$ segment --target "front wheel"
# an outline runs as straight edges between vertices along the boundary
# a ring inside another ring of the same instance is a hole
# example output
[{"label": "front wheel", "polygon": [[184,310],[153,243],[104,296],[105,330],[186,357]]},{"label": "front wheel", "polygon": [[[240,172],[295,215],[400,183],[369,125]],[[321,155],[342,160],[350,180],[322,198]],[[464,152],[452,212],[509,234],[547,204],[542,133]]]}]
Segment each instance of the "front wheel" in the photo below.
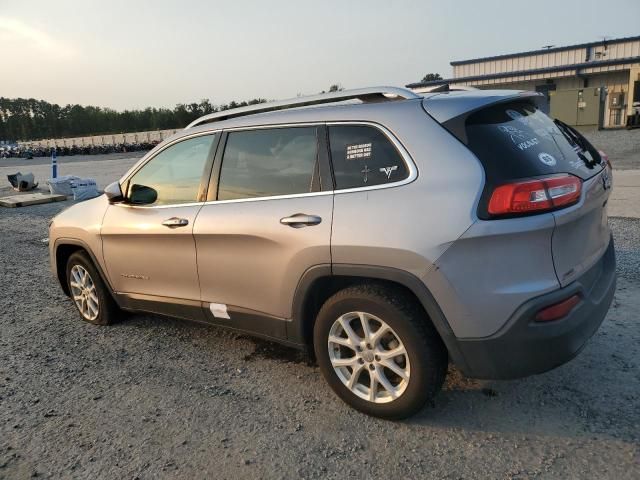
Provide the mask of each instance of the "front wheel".
[{"label": "front wheel", "polygon": [[70,295],[83,320],[96,325],[107,325],[112,323],[116,320],[119,310],[115,302],[88,255],[84,252],[79,251],[72,254],[67,263],[67,279]]},{"label": "front wheel", "polygon": [[447,350],[423,311],[412,297],[401,289],[375,284],[365,284],[346,288],[328,299],[319,312],[314,329],[314,349],[323,376],[338,396],[348,404],[367,414],[388,419],[400,419],[413,415],[435,396],[444,382],[448,360]]}]

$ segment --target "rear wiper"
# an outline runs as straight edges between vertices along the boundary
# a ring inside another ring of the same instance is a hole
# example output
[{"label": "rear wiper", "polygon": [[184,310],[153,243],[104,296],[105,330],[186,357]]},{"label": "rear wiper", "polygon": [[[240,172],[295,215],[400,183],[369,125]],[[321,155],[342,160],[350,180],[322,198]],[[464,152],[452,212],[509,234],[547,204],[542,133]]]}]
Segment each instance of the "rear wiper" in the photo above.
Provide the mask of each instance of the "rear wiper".
[{"label": "rear wiper", "polygon": [[[554,123],[569,142],[577,146],[581,149],[581,152],[576,152],[578,155],[588,168],[592,168],[598,163],[595,158],[592,151],[582,138],[574,132],[572,128],[563,122],[556,119]],[[592,158],[592,160],[587,159],[583,152],[588,152]]]},{"label": "rear wiper", "polygon": [[575,134],[568,125],[561,121],[556,119],[554,122],[559,129],[567,139],[572,143],[580,147],[583,151],[587,151],[587,148],[583,141],[577,136]]}]

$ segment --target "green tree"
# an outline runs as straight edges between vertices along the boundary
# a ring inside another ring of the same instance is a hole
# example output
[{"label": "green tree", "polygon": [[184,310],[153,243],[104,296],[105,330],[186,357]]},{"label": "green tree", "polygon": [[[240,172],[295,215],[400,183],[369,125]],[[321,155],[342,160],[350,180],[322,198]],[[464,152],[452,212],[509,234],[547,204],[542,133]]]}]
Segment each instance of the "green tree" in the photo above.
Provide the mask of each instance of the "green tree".
[{"label": "green tree", "polygon": [[262,97],[240,102],[232,101],[226,105],[213,105],[209,99],[202,99],[199,103],[177,104],[174,109],[147,107],[141,110],[126,110],[119,112],[111,109],[92,106],[72,105],[61,106],[41,100],[20,98],[12,99],[0,97],[0,140],[22,140],[26,141],[39,139],[111,134],[116,133],[163,129],[181,128],[200,116],[227,109],[267,102]]},{"label": "green tree", "polygon": [[442,76],[438,73],[428,73],[422,78],[421,82],[426,82],[439,80],[443,80]]}]

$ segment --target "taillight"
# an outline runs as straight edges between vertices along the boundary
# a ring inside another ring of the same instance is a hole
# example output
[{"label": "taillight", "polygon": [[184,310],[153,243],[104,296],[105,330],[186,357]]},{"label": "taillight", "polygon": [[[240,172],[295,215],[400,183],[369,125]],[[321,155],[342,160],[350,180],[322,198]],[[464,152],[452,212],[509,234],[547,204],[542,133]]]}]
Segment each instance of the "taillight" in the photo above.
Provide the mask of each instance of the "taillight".
[{"label": "taillight", "polygon": [[546,307],[538,312],[536,315],[535,320],[539,322],[545,322],[557,320],[566,316],[567,316],[580,301],[580,296],[576,294],[556,304]]},{"label": "taillight", "polygon": [[581,193],[582,181],[573,175],[566,174],[533,180],[520,181],[498,186],[494,190],[488,204],[488,213],[495,216],[502,215],[536,213],[567,206],[578,201]]}]

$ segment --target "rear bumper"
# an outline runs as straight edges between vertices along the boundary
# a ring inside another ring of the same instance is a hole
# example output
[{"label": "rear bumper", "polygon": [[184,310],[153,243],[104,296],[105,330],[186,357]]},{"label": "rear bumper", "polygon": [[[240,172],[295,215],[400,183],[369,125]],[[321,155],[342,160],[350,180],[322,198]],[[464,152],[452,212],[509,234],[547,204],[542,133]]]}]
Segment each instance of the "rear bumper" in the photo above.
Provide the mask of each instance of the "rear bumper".
[{"label": "rear bumper", "polygon": [[[608,310],[614,295],[616,283],[616,266],[613,237],[611,239],[607,250],[597,263],[572,283],[566,287],[533,299],[522,305],[498,333],[487,338],[458,340],[458,345],[464,359],[460,366],[465,374],[473,378],[504,379],[518,378],[547,371],[565,363],[575,357],[600,326]],[[537,312],[545,307],[561,301],[578,292],[582,300],[566,318],[546,323],[535,322],[534,318]]]}]

